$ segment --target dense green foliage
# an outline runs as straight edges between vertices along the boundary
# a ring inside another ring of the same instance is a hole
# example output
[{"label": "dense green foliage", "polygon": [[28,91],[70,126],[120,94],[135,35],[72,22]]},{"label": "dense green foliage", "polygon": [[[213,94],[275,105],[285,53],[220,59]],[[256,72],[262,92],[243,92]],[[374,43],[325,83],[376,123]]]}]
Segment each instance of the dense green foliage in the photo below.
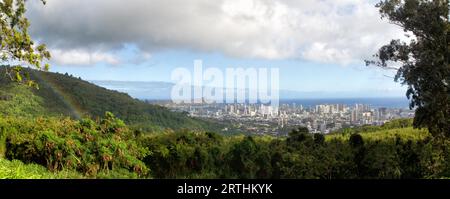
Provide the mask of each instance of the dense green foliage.
[{"label": "dense green foliage", "polygon": [[150,167],[153,176],[159,178],[305,178],[309,179],[388,178],[437,178],[450,177],[450,142],[433,139],[427,135],[426,131],[417,131],[410,128],[403,129],[392,129],[393,132],[404,132],[405,136],[408,131],[411,136],[405,137],[401,134],[380,139],[372,139],[364,135],[354,134],[345,138],[325,138],[319,134],[314,135],[298,130],[286,139],[282,139],[267,137],[223,137],[215,134],[205,133],[173,132],[151,136],[144,139],[143,145],[148,146],[151,152],[143,161]]},{"label": "dense green foliage", "polygon": [[[407,95],[410,100],[410,108],[416,108],[415,118],[414,123],[415,127],[426,127],[433,135],[450,137],[450,32],[449,11],[450,5],[448,0],[383,0],[377,5],[383,18],[387,18],[390,22],[399,26],[408,34],[411,36],[411,42],[406,42],[399,40],[393,40],[388,44],[382,47],[376,55],[377,61],[368,61],[367,64],[375,64],[384,68],[389,68],[397,70],[396,80],[408,86]],[[400,64],[400,68],[395,68],[391,66],[394,63]]]},{"label": "dense green foliage", "polygon": [[[163,107],[146,103],[132,98],[127,94],[106,89],[68,75],[31,70],[27,69],[31,77],[39,85],[39,89],[28,88],[25,86],[16,84],[7,79],[0,79],[0,114],[7,116],[63,116],[67,116],[78,119],[84,116],[88,116],[92,118],[102,117],[105,112],[109,111],[118,117],[122,119],[133,128],[144,131],[159,130],[166,128],[178,129],[185,128],[199,130],[205,129],[220,132],[222,125],[211,122],[193,118],[181,113],[173,112]],[[0,67],[0,71],[5,69],[8,67]]]},{"label": "dense green foliage", "polygon": [[76,121],[68,119],[49,119],[39,118],[34,120],[11,118],[2,119],[0,122],[0,136],[3,146],[0,152],[5,158],[21,160],[26,163],[34,163],[46,166],[50,171],[73,170],[89,176],[95,176],[100,172],[119,171],[123,170],[133,174],[144,176],[148,171],[147,167],[140,161],[148,152],[145,148],[138,146],[136,142],[136,135],[126,127],[123,121],[117,119],[110,113],[106,113],[105,118],[97,122],[87,119]]},{"label": "dense green foliage", "polygon": [[293,130],[287,138],[240,136],[225,136],[214,133],[184,130],[166,130],[160,133],[146,134],[131,130],[121,121],[108,112],[104,118],[96,122],[89,119],[76,120],[53,118],[39,118],[34,120],[15,118],[0,118],[0,158],[19,160],[25,163],[42,165],[51,173],[43,172],[41,176],[33,174],[42,171],[42,167],[1,160],[0,178],[22,178],[21,174],[14,174],[14,165],[24,168],[19,171],[30,172],[30,176],[49,178],[57,177],[66,178],[243,178],[291,178],[324,179],[383,178],[450,178],[450,141],[432,138],[426,130],[415,130],[410,127],[389,129],[364,133],[336,134],[324,136],[320,134],[311,134],[304,128]]}]

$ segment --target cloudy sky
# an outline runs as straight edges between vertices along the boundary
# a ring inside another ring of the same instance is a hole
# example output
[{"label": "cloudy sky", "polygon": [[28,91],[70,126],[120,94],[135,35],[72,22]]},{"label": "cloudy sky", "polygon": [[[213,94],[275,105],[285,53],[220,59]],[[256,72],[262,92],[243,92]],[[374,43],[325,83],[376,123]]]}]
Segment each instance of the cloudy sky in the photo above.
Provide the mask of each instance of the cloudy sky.
[{"label": "cloudy sky", "polygon": [[31,22],[31,34],[38,42],[47,44],[52,54],[52,71],[68,72],[88,80],[159,81],[170,81],[171,71],[177,67],[193,68],[193,59],[202,59],[205,67],[276,67],[280,69],[281,89],[301,91],[359,92],[361,96],[372,94],[383,96],[404,96],[405,88],[392,81],[393,72],[365,66],[363,60],[371,57],[379,47],[394,38],[402,38],[403,34],[400,29],[381,19],[377,10],[374,6],[377,1],[362,0],[188,0],[48,0],[45,6],[36,1],[28,1],[28,16]]}]

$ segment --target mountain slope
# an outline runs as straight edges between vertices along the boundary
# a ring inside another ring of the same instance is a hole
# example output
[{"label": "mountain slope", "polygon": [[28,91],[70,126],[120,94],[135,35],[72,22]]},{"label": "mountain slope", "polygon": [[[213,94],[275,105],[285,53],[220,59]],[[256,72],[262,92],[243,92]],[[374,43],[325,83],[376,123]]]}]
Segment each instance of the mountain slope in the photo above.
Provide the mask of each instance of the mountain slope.
[{"label": "mountain slope", "polygon": [[[27,116],[68,116],[74,118],[79,118],[85,116],[94,117],[102,117],[106,111],[110,111],[130,125],[145,130],[152,130],[168,128],[177,129],[183,128],[219,131],[219,126],[211,122],[189,117],[185,114],[173,112],[161,106],[148,104],[144,102],[131,98],[128,94],[106,89],[66,74],[65,75],[56,73],[37,71],[28,69],[32,79],[36,81],[39,85],[39,89],[28,88],[28,87],[11,82],[5,77],[0,77],[0,114],[6,115]],[[1,68],[2,75],[4,68]]]}]

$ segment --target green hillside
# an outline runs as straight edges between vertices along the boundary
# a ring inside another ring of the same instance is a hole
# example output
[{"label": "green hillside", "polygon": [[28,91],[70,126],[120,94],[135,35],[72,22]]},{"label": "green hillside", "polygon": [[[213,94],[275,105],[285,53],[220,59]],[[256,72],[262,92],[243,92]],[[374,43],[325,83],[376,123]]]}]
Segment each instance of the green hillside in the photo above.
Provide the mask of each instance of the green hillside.
[{"label": "green hillside", "polygon": [[[61,74],[29,70],[32,79],[38,83],[40,89],[29,88],[23,85],[18,85],[10,81],[5,77],[0,78],[0,114],[10,116],[28,117],[41,116],[68,116],[77,119],[87,116],[94,118],[94,119],[102,116],[108,111],[125,121],[131,127],[145,131],[154,130],[160,130],[166,128],[178,129],[183,128],[202,130],[212,130],[216,131],[220,130],[220,125],[214,124],[212,122],[191,118],[184,114],[172,112],[166,108],[157,105],[153,105],[134,99],[127,94],[100,87],[88,82],[71,76],[67,74]],[[1,68],[1,74],[4,74],[4,68]]]},{"label": "green hillside", "polygon": [[[361,133],[360,135],[365,139],[373,141],[379,140],[394,139],[398,137],[408,140],[422,140],[432,135],[425,129],[415,129],[411,127],[406,127],[408,128],[400,128],[384,130],[380,130],[378,131]],[[328,140],[336,139],[347,140],[350,138],[351,134],[331,134],[324,137]]]},{"label": "green hillside", "polygon": [[383,125],[379,126],[365,126],[349,128],[342,129],[325,136],[327,140],[337,139],[344,140],[349,140],[352,134],[359,134],[366,140],[376,141],[383,140],[392,140],[398,138],[409,140],[419,141],[431,136],[427,129],[416,129],[412,127],[413,119],[398,119],[388,122]]}]

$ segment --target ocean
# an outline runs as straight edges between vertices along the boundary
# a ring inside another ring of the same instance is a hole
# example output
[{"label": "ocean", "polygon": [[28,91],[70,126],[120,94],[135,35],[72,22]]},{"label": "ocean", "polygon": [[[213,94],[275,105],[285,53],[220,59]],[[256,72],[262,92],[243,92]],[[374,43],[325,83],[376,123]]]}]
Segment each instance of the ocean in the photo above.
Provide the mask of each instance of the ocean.
[{"label": "ocean", "polygon": [[348,106],[352,106],[356,104],[367,104],[374,108],[378,108],[382,107],[389,108],[396,108],[409,109],[409,101],[406,97],[404,98],[340,98],[332,99],[334,98],[325,99],[327,98],[321,99],[280,99],[280,104],[292,104],[294,103],[298,105],[302,105],[305,107],[311,107],[322,104],[344,104]]}]

